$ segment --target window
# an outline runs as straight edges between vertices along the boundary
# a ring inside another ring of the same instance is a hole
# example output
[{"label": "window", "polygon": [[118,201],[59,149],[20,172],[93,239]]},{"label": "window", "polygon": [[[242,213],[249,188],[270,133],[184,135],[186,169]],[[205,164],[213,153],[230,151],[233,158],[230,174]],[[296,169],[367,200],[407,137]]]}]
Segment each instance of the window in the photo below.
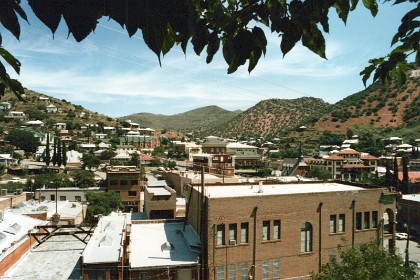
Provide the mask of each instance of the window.
[{"label": "window", "polygon": [[81,200],[81,196],[75,196],[75,201],[80,202]]},{"label": "window", "polygon": [[216,280],[224,280],[225,278],[225,270],[224,266],[217,266],[216,269]]},{"label": "window", "polygon": [[263,233],[262,239],[265,241],[270,240],[270,221],[263,221],[263,230],[262,235]]},{"label": "window", "polygon": [[249,233],[249,224],[247,223],[241,223],[241,243],[248,243]]},{"label": "window", "polygon": [[370,227],[370,212],[364,212],[364,229],[369,229]]},{"label": "window", "polygon": [[50,199],[51,201],[55,201],[55,195],[50,195]]},{"label": "window", "polygon": [[361,212],[357,212],[356,215],[356,230],[361,230],[362,228],[362,214]]},{"label": "window", "polygon": [[116,186],[118,184],[117,181],[118,180],[110,180],[110,185],[112,186]]},{"label": "window", "polygon": [[137,185],[138,184],[138,180],[131,180],[130,183],[132,185]]},{"label": "window", "polygon": [[236,264],[230,264],[229,267],[229,272],[228,279],[231,280],[236,280]]},{"label": "window", "polygon": [[301,252],[311,252],[312,250],[312,226],[311,224],[307,222],[301,226]]},{"label": "window", "polygon": [[330,233],[336,233],[336,229],[337,217],[336,215],[330,215]]},{"label": "window", "polygon": [[128,180],[120,180],[120,185],[123,186],[127,186],[128,184]]},{"label": "window", "polygon": [[270,265],[269,260],[263,260],[262,265],[262,278],[263,280],[265,279],[269,279],[269,273]]},{"label": "window", "polygon": [[216,245],[225,245],[225,225],[223,224],[219,224],[221,225],[217,225],[217,238]]},{"label": "window", "polygon": [[60,196],[60,201],[66,201],[66,199],[67,201],[66,196]]},{"label": "window", "polygon": [[230,244],[231,240],[235,242],[236,244],[237,236],[237,224],[229,224],[229,245],[233,245],[235,244]]},{"label": "window", "polygon": [[128,196],[137,196],[137,191],[128,191]]},{"label": "window", "polygon": [[273,268],[273,273],[272,278],[276,279],[280,279],[280,259],[274,259],[272,260]]},{"label": "window", "polygon": [[372,228],[377,228],[378,226],[378,211],[373,211],[372,214]]},{"label": "window", "polygon": [[281,239],[281,220],[274,220],[273,231],[273,239],[277,240]]},{"label": "window", "polygon": [[345,214],[340,214],[339,217],[338,231],[341,232],[345,232]]},{"label": "window", "polygon": [[240,280],[246,280],[250,279],[248,277],[248,264],[247,262],[244,262],[240,263]]}]

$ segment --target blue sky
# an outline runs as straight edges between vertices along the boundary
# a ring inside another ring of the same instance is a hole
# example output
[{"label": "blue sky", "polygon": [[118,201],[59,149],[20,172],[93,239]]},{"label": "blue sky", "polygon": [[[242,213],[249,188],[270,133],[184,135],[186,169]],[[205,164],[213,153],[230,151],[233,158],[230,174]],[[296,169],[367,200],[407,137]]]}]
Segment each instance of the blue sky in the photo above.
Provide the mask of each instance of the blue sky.
[{"label": "blue sky", "polygon": [[328,103],[334,103],[364,88],[359,72],[367,65],[369,59],[385,55],[389,52],[390,42],[398,27],[402,16],[415,5],[406,4],[393,6],[389,2],[379,5],[379,14],[374,18],[360,3],[357,10],[350,14],[346,25],[337,18],[335,11],[330,11],[330,33],[325,35],[327,46],[327,60],[322,59],[299,44],[283,58],[279,48],[280,40],[277,35],[266,32],[268,42],[267,53],[249,76],[247,66],[239,68],[235,74],[227,75],[227,66],[220,51],[211,64],[205,64],[205,49],[201,57],[197,56],[190,45],[185,56],[179,48],[175,48],[163,58],[161,68],[155,54],[147,48],[139,31],[130,39],[125,30],[115,22],[102,19],[94,33],[81,43],[76,43],[72,36],[67,39],[67,30],[63,20],[55,36],[27,10],[30,25],[25,22],[21,23],[22,32],[20,42],[4,29],[0,29],[3,39],[3,46],[15,55],[22,63],[21,74],[12,76],[20,80],[25,87],[60,99],[64,99],[93,111],[116,117],[143,112],[171,115],[209,105],[216,105],[229,110],[245,110],[262,100],[270,98],[292,99],[307,96],[321,98]]}]

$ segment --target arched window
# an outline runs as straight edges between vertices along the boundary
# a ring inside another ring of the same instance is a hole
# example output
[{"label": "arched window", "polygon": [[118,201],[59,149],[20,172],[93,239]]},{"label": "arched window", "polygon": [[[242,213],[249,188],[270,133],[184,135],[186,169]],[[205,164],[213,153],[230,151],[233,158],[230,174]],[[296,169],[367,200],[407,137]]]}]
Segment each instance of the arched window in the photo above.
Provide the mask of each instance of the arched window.
[{"label": "arched window", "polygon": [[310,223],[306,222],[301,227],[301,252],[311,252],[312,250],[312,226]]}]

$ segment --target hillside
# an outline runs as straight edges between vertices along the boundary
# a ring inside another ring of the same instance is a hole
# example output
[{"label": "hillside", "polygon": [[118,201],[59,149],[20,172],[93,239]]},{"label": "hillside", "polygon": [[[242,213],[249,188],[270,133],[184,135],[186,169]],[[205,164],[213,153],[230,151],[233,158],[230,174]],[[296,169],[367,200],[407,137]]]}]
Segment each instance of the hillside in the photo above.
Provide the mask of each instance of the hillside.
[{"label": "hillside", "polygon": [[166,129],[178,131],[185,131],[199,133],[203,131],[206,128],[216,127],[222,125],[227,120],[232,119],[242,112],[240,110],[234,111],[229,111],[216,106],[206,106],[179,114],[173,115],[165,115],[145,113],[134,114],[122,117],[119,119],[126,120],[130,120],[144,126],[151,127],[155,129]]},{"label": "hillside", "polygon": [[[11,91],[6,90],[5,95],[1,97],[0,102],[6,102],[11,103],[12,107],[9,111],[19,111],[24,112],[29,121],[36,120],[44,122],[45,126],[50,126],[58,122],[67,123],[68,129],[73,129],[88,123],[93,124],[102,124],[105,126],[112,126],[116,125],[117,121],[105,115],[90,111],[79,105],[75,105],[63,99],[62,100],[45,95],[31,90],[25,89],[25,101],[20,101]],[[0,126],[7,129],[8,128],[17,126],[15,122],[6,122],[3,116],[8,114],[7,110],[6,112],[0,113]],[[47,113],[45,108],[49,105],[53,105],[57,107],[57,112],[53,113]]]},{"label": "hillside", "polygon": [[399,87],[394,84],[386,86],[379,82],[375,83],[364,90],[349,96],[333,105],[330,112],[321,117],[312,127],[319,130],[329,130],[344,133],[350,128],[357,126],[367,126],[379,128],[397,128],[417,122],[420,112],[420,77],[410,77],[405,85]]},{"label": "hillside", "polygon": [[331,105],[320,99],[304,97],[296,99],[272,99],[264,100],[240,114],[224,126],[213,128],[208,128],[206,131],[210,134],[220,135],[229,137],[238,135],[245,136],[253,136],[257,135],[264,136],[272,136],[281,134],[282,131],[294,129],[302,125],[306,125],[317,120],[321,115],[329,109]]}]

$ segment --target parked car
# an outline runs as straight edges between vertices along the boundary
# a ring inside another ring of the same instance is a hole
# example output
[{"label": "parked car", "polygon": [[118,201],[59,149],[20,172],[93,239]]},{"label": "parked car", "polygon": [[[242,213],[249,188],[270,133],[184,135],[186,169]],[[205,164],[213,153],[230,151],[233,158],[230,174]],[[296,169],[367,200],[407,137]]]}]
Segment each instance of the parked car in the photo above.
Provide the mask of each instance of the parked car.
[{"label": "parked car", "polygon": [[396,233],[395,235],[397,240],[406,240],[408,238],[408,234],[406,233]]}]

